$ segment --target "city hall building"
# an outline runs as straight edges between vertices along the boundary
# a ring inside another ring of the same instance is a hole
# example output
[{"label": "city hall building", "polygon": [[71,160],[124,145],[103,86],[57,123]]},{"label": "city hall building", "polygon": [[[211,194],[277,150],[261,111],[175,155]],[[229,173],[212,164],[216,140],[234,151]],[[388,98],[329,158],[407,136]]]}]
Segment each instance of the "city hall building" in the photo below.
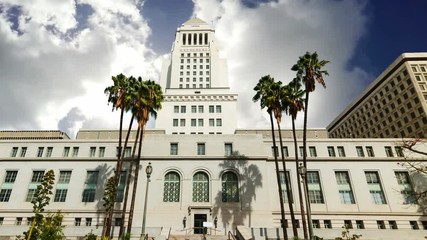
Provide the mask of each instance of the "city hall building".
[{"label": "city hall building", "polygon": [[[282,237],[280,227],[281,213],[270,129],[237,129],[236,105],[238,96],[229,89],[226,60],[220,58],[213,28],[201,20],[194,17],[177,29],[170,59],[163,64],[160,81],[165,97],[155,128],[146,130],[143,142],[141,164],[132,231],[132,238],[140,238],[145,202],[147,206],[145,232],[158,239],[203,233],[203,225],[208,227],[208,238],[226,238],[229,232],[247,239],[276,239]],[[403,139],[392,134],[377,136],[341,136],[351,125],[345,119],[358,119],[357,111],[360,100],[341,115],[327,129],[309,129],[307,143],[307,180],[315,235],[329,239],[340,236],[344,224],[348,225],[353,233],[363,234],[363,239],[421,239],[426,235],[427,223],[425,203],[416,199],[413,193],[426,190],[427,176],[414,173],[400,163],[407,161],[423,164],[427,157],[400,148]],[[33,214],[31,201],[44,173],[53,168],[56,178],[52,199],[46,210],[53,213],[60,209],[64,216],[65,234],[68,239],[77,239],[92,231],[100,236],[103,224],[104,212],[102,199],[106,180],[113,175],[117,160],[118,130],[80,130],[74,140],[61,131],[0,131],[0,239],[10,239],[26,230]],[[300,236],[303,237],[297,183],[298,168],[295,163],[295,155],[301,156],[302,130],[297,131],[299,149],[295,153],[291,130],[283,130],[284,154],[290,179],[290,189],[285,188],[283,167],[279,167],[283,191],[290,191],[292,199],[285,198],[285,224],[288,228],[288,235],[292,236],[290,216],[287,202],[292,200]],[[425,132],[426,99],[417,97],[422,110],[411,123],[413,133]],[[410,67],[416,63],[405,61],[406,55],[402,55],[392,68],[393,74],[383,73],[386,78],[398,79],[396,73],[404,75],[403,65]],[[410,89],[414,88],[419,97],[423,95],[421,80],[403,82],[411,87],[399,94],[407,94],[410,101],[415,101]],[[425,59],[417,64],[417,72],[407,71],[411,79],[419,75],[426,84]],[[149,163],[153,168],[148,185],[145,170]],[[118,212],[113,219],[115,224],[125,221]],[[373,95],[379,86],[375,81],[369,88]],[[417,150],[427,152],[427,145],[417,144]],[[414,54],[411,58],[425,58],[427,54]],[[132,149],[130,143],[124,154],[130,156]],[[116,205],[119,210],[124,200],[120,197]],[[135,140],[136,132],[130,134],[131,144]],[[395,124],[387,120],[386,129]],[[409,133],[408,128],[401,128],[404,133]],[[120,184],[119,191],[123,192],[124,186]],[[130,167],[125,163],[124,172]],[[116,226],[113,233],[119,234]]]}]

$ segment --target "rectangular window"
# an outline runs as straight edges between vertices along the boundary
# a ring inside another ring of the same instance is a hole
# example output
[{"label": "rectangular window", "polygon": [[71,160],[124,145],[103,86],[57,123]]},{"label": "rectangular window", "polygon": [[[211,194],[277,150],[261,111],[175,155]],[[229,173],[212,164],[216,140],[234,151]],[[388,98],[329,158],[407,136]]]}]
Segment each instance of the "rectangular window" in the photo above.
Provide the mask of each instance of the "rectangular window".
[{"label": "rectangular window", "polygon": [[170,143],[170,155],[178,155],[178,143]]},{"label": "rectangular window", "polygon": [[364,223],[363,220],[356,220],[356,228],[359,229],[365,229]]},{"label": "rectangular window", "polygon": [[350,220],[344,220],[344,224],[348,229],[352,229],[353,228],[352,221]]},{"label": "rectangular window", "polygon": [[385,225],[384,221],[380,220],[378,220],[377,223],[377,228],[380,229],[385,229]]},{"label": "rectangular window", "polygon": [[392,229],[398,229],[396,221],[395,221],[391,220],[393,221],[388,221],[389,225],[389,228]]},{"label": "rectangular window", "polygon": [[6,175],[4,181],[6,183],[14,183],[16,179],[18,171],[6,171]]},{"label": "rectangular window", "polygon": [[92,218],[86,218],[86,226],[92,226]]},{"label": "rectangular window", "polygon": [[95,157],[96,153],[96,147],[90,147],[89,157]]},{"label": "rectangular window", "polygon": [[70,148],[71,147],[64,147],[63,153],[63,157],[68,157],[69,156]]},{"label": "rectangular window", "polygon": [[364,157],[365,156],[364,153],[363,148],[360,146],[356,146],[357,156],[360,157]]},{"label": "rectangular window", "polygon": [[78,156],[79,148],[80,147],[73,147],[72,157],[77,157]]},{"label": "rectangular window", "polygon": [[191,119],[191,126],[194,127],[197,125],[197,120],[195,119]]},{"label": "rectangular window", "polygon": [[318,228],[316,229],[320,228],[320,221],[318,220],[312,220],[312,224],[313,228]]},{"label": "rectangular window", "polygon": [[217,113],[221,113],[222,109],[221,110],[221,105],[216,105],[216,111]]},{"label": "rectangular window", "polygon": [[216,119],[216,126],[221,127],[222,125],[222,119]]},{"label": "rectangular window", "polygon": [[327,148],[329,157],[336,157],[335,150],[333,146],[328,146]]},{"label": "rectangular window", "polygon": [[52,156],[53,148],[54,147],[47,147],[46,157],[51,157]]},{"label": "rectangular window", "polygon": [[0,217],[0,226],[2,226],[3,225],[4,217]]},{"label": "rectangular window", "polygon": [[44,171],[33,171],[33,173],[31,183],[41,183],[43,179],[44,175]]},{"label": "rectangular window", "polygon": [[283,146],[283,153],[284,157],[289,157],[289,153],[288,148],[287,146]]},{"label": "rectangular window", "polygon": [[179,106],[174,106],[174,113],[179,113]]},{"label": "rectangular window", "polygon": [[395,146],[395,150],[398,157],[404,157],[404,155],[402,147],[398,146]]},{"label": "rectangular window", "polygon": [[366,149],[368,157],[375,157],[375,155],[372,147],[370,146],[366,146]]},{"label": "rectangular window", "polygon": [[423,228],[423,230],[427,230],[427,221],[421,221]]},{"label": "rectangular window", "polygon": [[324,224],[324,228],[329,229],[333,228],[332,227],[332,225],[331,220],[323,220]]},{"label": "rectangular window", "polygon": [[317,152],[315,147],[314,146],[310,146],[312,147],[309,147],[310,157],[317,157]]},{"label": "rectangular window", "polygon": [[215,125],[215,120],[213,119],[209,119],[209,126],[212,127]]},{"label": "rectangular window", "polygon": [[379,177],[378,172],[372,171],[366,171],[365,174],[366,179],[370,193],[373,203],[378,204],[386,204],[386,202],[384,194]]},{"label": "rectangular window", "polygon": [[205,155],[205,143],[198,143],[197,146],[197,154],[200,155]]},{"label": "rectangular window", "polygon": [[203,105],[199,105],[198,107],[198,111],[199,113],[203,113],[204,111],[204,106]]},{"label": "rectangular window", "polygon": [[305,147],[301,146],[299,148],[300,153],[300,157],[303,157],[304,155],[304,148]]},{"label": "rectangular window", "polygon": [[209,105],[209,113],[214,113],[214,106],[213,105]]},{"label": "rectangular window", "polygon": [[198,125],[199,127],[203,127],[204,123],[203,119],[198,119]]},{"label": "rectangular window", "polygon": [[119,178],[119,183],[117,191],[116,200],[116,202],[123,202],[125,188],[125,184],[127,175],[127,172],[125,171],[121,171]]},{"label": "rectangular window", "polygon": [[60,171],[58,182],[59,183],[64,184],[68,184],[70,181],[72,171]]},{"label": "rectangular window", "polygon": [[22,147],[21,150],[20,157],[25,157],[27,149],[27,147]]},{"label": "rectangular window", "polygon": [[340,157],[345,157],[346,156],[345,151],[343,146],[338,146],[337,148],[339,156]]},{"label": "rectangular window", "polygon": [[180,125],[181,127],[185,127],[185,119],[180,119]]},{"label": "rectangular window", "polygon": [[9,201],[12,190],[13,189],[1,189],[0,192],[0,202],[7,202]]},{"label": "rectangular window", "polygon": [[75,218],[75,224],[73,225],[77,226],[81,226],[81,218]]},{"label": "rectangular window", "polygon": [[[280,176],[280,180],[282,191],[282,196],[285,203],[288,203],[288,197],[286,184],[285,179],[285,175],[283,171],[281,171],[279,172]],[[286,180],[289,184],[290,187],[289,191],[291,199],[290,200],[292,204],[293,202],[293,196],[291,184],[290,179],[290,175],[288,170],[286,173]]]},{"label": "rectangular window", "polygon": [[44,149],[44,147],[39,147],[37,153],[37,157],[42,157]]},{"label": "rectangular window", "polygon": [[186,106],[181,106],[181,113],[186,113]]},{"label": "rectangular window", "polygon": [[410,223],[411,229],[415,230],[419,230],[419,227],[417,221],[410,221]]},{"label": "rectangular window", "polygon": [[193,105],[191,107],[191,112],[193,113],[197,113],[197,106]]},{"label": "rectangular window", "polygon": [[173,126],[176,127],[178,126],[178,119],[173,119]]},{"label": "rectangular window", "polygon": [[104,157],[105,153],[105,147],[99,147],[99,155],[100,159],[102,157]]},{"label": "rectangular window", "polygon": [[67,195],[68,189],[56,189],[55,195],[54,198],[54,202],[65,202]]},{"label": "rectangular window", "polygon": [[82,202],[94,202],[95,198],[95,189],[84,189],[82,198]]},{"label": "rectangular window", "polygon": [[414,204],[416,203],[416,199],[414,189],[412,184],[410,180],[409,173],[407,172],[395,172],[395,174],[397,181],[399,185],[401,194],[404,199],[404,204]]},{"label": "rectangular window", "polygon": [[355,204],[354,196],[353,193],[350,180],[349,175],[347,171],[336,171],[335,174],[338,186],[339,193],[341,202],[343,204]]},{"label": "rectangular window", "polygon": [[86,177],[85,184],[97,184],[98,180],[99,171],[87,171],[87,175]]},{"label": "rectangular window", "polygon": [[307,179],[308,191],[310,202],[310,203],[317,204],[324,204],[324,200],[322,190],[320,183],[319,172],[317,171],[308,171],[307,174]]},{"label": "rectangular window", "polygon": [[231,156],[231,155],[233,151],[232,143],[225,143],[225,156]]},{"label": "rectangular window", "polygon": [[33,200],[36,189],[28,189],[28,190],[27,194],[26,199],[25,201],[27,202],[31,202]]},{"label": "rectangular window", "polygon": [[10,157],[16,157],[17,156],[18,148],[19,147],[13,147],[11,152]]},{"label": "rectangular window", "polygon": [[392,147],[388,146],[385,146],[385,150],[387,158],[388,157],[394,157],[394,156],[393,152]]},{"label": "rectangular window", "polygon": [[22,217],[17,217],[16,220],[15,225],[19,225],[17,226],[22,225]]}]

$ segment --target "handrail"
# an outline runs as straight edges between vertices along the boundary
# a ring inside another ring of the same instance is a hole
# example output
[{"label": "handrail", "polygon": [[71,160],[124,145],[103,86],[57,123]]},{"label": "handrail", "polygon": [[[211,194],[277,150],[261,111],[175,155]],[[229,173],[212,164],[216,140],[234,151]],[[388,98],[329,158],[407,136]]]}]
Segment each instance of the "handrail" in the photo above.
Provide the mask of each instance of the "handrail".
[{"label": "handrail", "polygon": [[230,236],[231,236],[233,240],[237,240],[233,233],[230,231],[228,231],[228,240],[231,240]]}]

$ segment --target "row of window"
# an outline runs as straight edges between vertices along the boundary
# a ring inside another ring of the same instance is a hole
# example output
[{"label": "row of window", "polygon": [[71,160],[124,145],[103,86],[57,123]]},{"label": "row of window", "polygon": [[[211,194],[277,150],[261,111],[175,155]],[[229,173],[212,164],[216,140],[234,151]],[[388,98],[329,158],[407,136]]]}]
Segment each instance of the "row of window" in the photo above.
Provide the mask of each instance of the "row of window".
[{"label": "row of window", "polygon": [[[208,119],[209,125],[209,127],[221,127],[222,125],[222,119],[218,118],[219,119],[215,119],[211,118],[213,119]],[[203,127],[204,125],[204,119],[191,119],[191,127]],[[186,119],[173,119],[173,127],[179,127],[177,126],[184,127],[186,126]]]},{"label": "row of window", "polygon": [[[180,202],[180,188],[181,180],[179,175],[176,171],[171,171],[166,174],[164,181],[164,185],[163,202]],[[222,177],[222,202],[239,202],[239,187],[237,174],[230,172],[226,172]],[[336,171],[335,174],[340,200],[342,204],[356,204],[348,171]],[[372,202],[375,204],[387,204],[383,188],[377,171],[366,171],[365,176]],[[207,174],[203,172],[197,172],[193,177],[193,202],[209,202],[209,178]],[[315,171],[308,171],[306,175],[307,179],[309,199],[312,204],[324,204],[325,202],[321,185],[320,180],[319,172]],[[407,172],[394,172],[400,188],[400,192],[404,200],[404,204],[412,204],[416,203],[414,192],[409,176]],[[288,202],[287,188],[285,182],[284,172],[280,172],[280,180],[282,188],[283,201]],[[292,188],[290,190],[291,202],[293,202]],[[289,172],[287,172],[287,177],[289,181]]]},{"label": "row of window", "polygon": [[209,41],[208,37],[208,33],[183,33],[182,36],[182,41],[183,45],[207,45]]},{"label": "row of window", "polygon": [[[84,189],[82,195],[82,202],[94,202],[97,188],[99,171],[87,171],[86,179],[84,185]],[[60,171],[55,193],[53,200],[55,202],[65,202],[68,192],[69,185],[71,177],[72,171]],[[18,171],[6,171],[6,175],[0,191],[0,202],[8,202],[12,193],[13,185],[17,177]],[[42,182],[45,171],[33,171],[31,180],[26,197],[25,202],[31,202],[34,198],[35,193],[38,185]],[[122,171],[119,182],[118,191],[116,198],[116,202],[121,202],[123,198],[126,176],[126,172]]]},{"label": "row of window", "polygon": [[[63,148],[62,158],[63,157],[78,157],[80,147],[72,147],[72,148],[67,146]],[[105,147],[90,147],[89,150],[89,157],[104,157],[105,155]],[[36,154],[36,157],[52,157],[53,149],[53,147],[46,147],[46,151],[45,152],[45,147],[38,147]],[[19,147],[12,147],[11,154],[10,152],[10,157],[25,157],[27,152],[27,147],[21,147],[21,149],[19,152]],[[125,150],[125,156],[129,158],[131,151],[131,147],[127,147]],[[117,154],[118,152],[118,146],[117,148]],[[71,156],[70,154],[71,151]]]},{"label": "row of window", "polygon": [[[199,53],[199,56],[197,53],[193,53],[193,57],[198,57],[196,56],[203,57],[209,57],[210,55],[209,53],[203,54],[205,53]],[[183,57],[191,57],[191,53],[187,53],[186,55],[183,53],[182,52],[180,56]]]},{"label": "row of window", "polygon": [[[203,78],[204,77],[199,77],[199,81],[201,85],[205,78],[206,83],[207,82],[211,81],[210,80],[210,78],[209,77]],[[188,83],[190,82],[190,78],[188,77],[186,77],[186,82]],[[193,83],[194,85],[197,79],[196,77],[193,77]],[[185,80],[181,77],[180,76],[179,80],[181,83]]]},{"label": "row of window", "polygon": [[[193,84],[192,87],[193,88],[205,88],[202,86],[204,86],[203,84],[199,84],[197,87],[197,84]],[[179,88],[181,89],[184,88],[184,85],[183,84],[179,84]],[[190,88],[191,85],[190,84],[186,84],[185,87],[185,88]],[[206,88],[210,88],[210,84],[206,84],[205,87]]]},{"label": "row of window", "polygon": [[[363,220],[344,220],[343,223],[338,226],[342,228],[342,225],[346,225],[349,229],[357,228],[355,229],[365,229],[365,224]],[[397,221],[393,220],[385,221],[383,220],[376,220],[376,224],[378,229],[386,229],[386,222],[388,223],[388,229],[398,229]],[[333,228],[331,220],[323,220],[323,228],[327,229],[331,229]],[[409,221],[409,224],[413,230],[419,230],[420,228],[417,221]],[[313,228],[318,228],[316,229],[322,228],[320,220],[316,220],[314,219],[313,218],[312,223]],[[421,221],[422,227],[425,230],[427,230],[427,221]],[[296,219],[296,227],[300,229],[300,223],[298,219]],[[288,221],[288,220],[285,220],[285,226],[289,228]]]},{"label": "row of window", "polygon": [[[209,105],[208,108],[209,113],[220,113],[222,112],[222,108],[221,105]],[[204,106],[202,105],[191,105],[191,113],[204,113]],[[174,113],[186,113],[187,111],[187,106],[183,105],[181,106],[175,105],[174,108]]]},{"label": "row of window", "polygon": [[[191,75],[191,73],[191,71],[186,71],[185,74],[185,76],[190,76],[190,75],[196,76],[197,75],[203,76],[205,72],[205,75],[209,76],[210,75],[210,71],[204,71],[206,72],[201,71],[200,70],[198,75],[197,73],[197,71],[193,71]],[[184,71],[180,71],[180,76],[184,76]]]},{"label": "row of window", "polygon": [[[204,69],[204,65],[200,64],[198,69],[196,64],[193,65],[186,65],[186,69],[189,70],[191,69],[191,66],[193,66],[193,70],[202,69]],[[179,69],[184,70],[184,65],[181,64]],[[205,69],[210,69],[210,65],[205,65]],[[203,59],[200,59],[201,62],[203,62]],[[183,62],[183,59],[181,59],[181,63]],[[196,62],[196,59],[194,59],[194,62]]]},{"label": "row of window", "polygon": [[[384,149],[387,157],[395,157],[395,155],[392,147],[390,146],[385,146]],[[317,157],[317,151],[315,146],[309,146],[308,148],[308,152],[310,157]],[[374,150],[372,146],[365,146],[365,149],[368,157],[375,157],[375,155]],[[359,157],[365,157],[365,152],[363,147],[361,146],[356,146],[356,150],[358,158]],[[397,157],[404,157],[404,154],[401,146],[395,146],[394,149]],[[333,146],[327,146],[328,154],[329,157],[336,157],[335,147]],[[346,157],[346,155],[345,150],[343,146],[337,146],[338,156],[341,157]],[[283,146],[283,153],[285,157],[289,157],[289,151],[287,146]],[[300,153],[300,157],[303,157],[304,151],[303,145],[299,147]],[[280,156],[277,150],[276,152],[276,156]],[[273,153],[274,155],[274,150]]]}]

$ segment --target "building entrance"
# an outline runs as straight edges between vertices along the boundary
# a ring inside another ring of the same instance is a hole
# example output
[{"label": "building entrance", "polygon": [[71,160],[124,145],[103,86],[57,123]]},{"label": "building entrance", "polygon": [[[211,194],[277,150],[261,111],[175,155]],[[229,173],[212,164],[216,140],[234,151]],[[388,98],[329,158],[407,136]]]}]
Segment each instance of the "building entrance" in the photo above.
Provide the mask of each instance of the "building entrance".
[{"label": "building entrance", "polygon": [[206,222],[207,220],[207,214],[194,214],[194,234],[205,234],[207,233],[207,229],[204,227],[203,226],[203,222]]}]

